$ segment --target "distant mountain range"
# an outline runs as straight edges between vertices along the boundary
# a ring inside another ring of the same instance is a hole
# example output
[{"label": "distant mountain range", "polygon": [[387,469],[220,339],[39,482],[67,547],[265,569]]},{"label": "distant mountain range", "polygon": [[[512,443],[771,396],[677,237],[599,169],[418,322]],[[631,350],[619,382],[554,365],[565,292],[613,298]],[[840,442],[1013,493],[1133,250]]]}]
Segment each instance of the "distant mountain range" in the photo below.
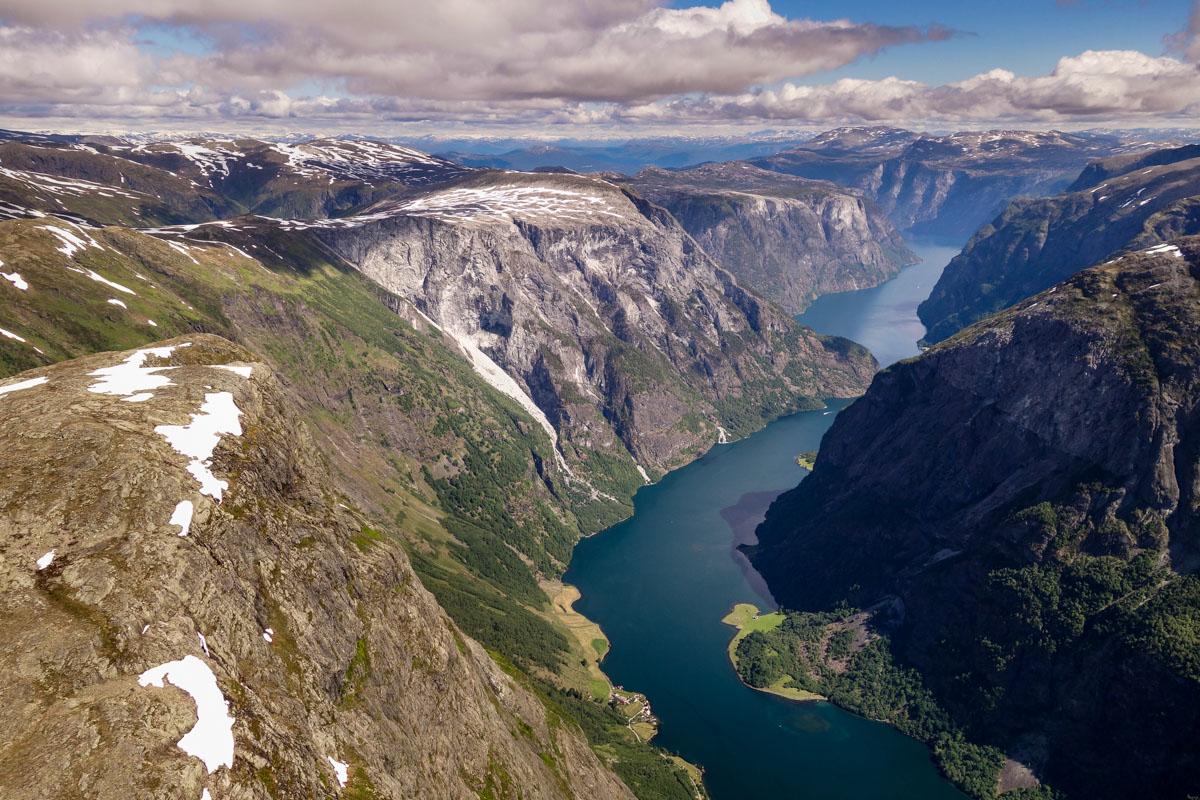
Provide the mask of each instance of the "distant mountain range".
[{"label": "distant mountain range", "polygon": [[794,148],[773,155],[749,160],[754,166],[812,179],[826,180],[859,190],[879,204],[899,230],[961,242],[979,227],[993,218],[1015,197],[1051,195],[1070,184],[1084,166],[1095,159],[1157,147],[1140,137],[1132,140],[1113,135],[1018,131],[962,132],[939,136],[886,127],[842,128],[824,133]]}]

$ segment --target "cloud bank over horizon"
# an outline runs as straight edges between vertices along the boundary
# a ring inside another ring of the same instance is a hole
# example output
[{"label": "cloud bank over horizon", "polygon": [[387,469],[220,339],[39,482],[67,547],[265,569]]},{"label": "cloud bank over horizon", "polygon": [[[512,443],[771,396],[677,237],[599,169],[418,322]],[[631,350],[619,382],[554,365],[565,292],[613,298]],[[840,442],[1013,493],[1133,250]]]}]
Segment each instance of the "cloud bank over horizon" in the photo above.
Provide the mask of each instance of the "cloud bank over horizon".
[{"label": "cloud bank over horizon", "polygon": [[458,126],[503,129],[579,126],[609,130],[677,126],[821,125],[871,123],[940,125],[1085,123],[1116,120],[1191,125],[1200,117],[1200,0],[1196,1],[1187,27],[1164,38],[1164,55],[1151,55],[1134,50],[1095,50],[1063,55],[1051,73],[1020,77],[1000,66],[965,80],[933,85],[896,76],[873,80],[845,78],[819,84],[805,80],[899,47],[930,47],[963,34],[934,24],[897,26],[836,20],[787,19],[764,0],[730,0],[719,6],[667,7],[655,0],[556,2],[549,0],[447,0],[437,3],[385,3],[351,0],[335,5],[314,0],[215,0],[199,5],[181,0],[104,0],[60,4],[31,0],[0,0],[0,118],[56,121],[58,125],[215,128],[227,125],[340,129]]}]

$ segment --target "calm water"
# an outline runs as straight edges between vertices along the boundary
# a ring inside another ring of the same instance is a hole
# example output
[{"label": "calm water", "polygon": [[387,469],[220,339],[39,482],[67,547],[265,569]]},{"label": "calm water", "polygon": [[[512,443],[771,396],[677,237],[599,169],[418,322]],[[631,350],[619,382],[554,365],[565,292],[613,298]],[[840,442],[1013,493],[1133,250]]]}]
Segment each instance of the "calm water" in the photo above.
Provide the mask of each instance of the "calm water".
[{"label": "calm water", "polygon": [[[861,719],[824,703],[799,704],[743,687],[728,661],[725,648],[735,631],[719,622],[735,602],[774,607],[767,590],[733,549],[735,538],[751,532],[772,497],[796,484],[805,473],[793,463],[795,455],[814,448],[845,401],[836,401],[825,411],[807,412],[779,420],[757,434],[734,444],[714,447],[706,456],[637,493],[634,517],[578,544],[566,580],[582,590],[577,608],[602,626],[613,644],[604,666],[616,684],[647,693],[663,724],[657,743],[705,767],[707,786],[715,800],[811,798],[857,800],[962,800],[963,796],[939,776],[925,747],[884,725]],[[883,364],[918,353],[915,342],[923,333],[914,311],[956,249],[914,247],[928,262],[908,269],[883,287],[823,298],[800,320],[818,331],[849,336],[869,346]]]},{"label": "calm water", "polygon": [[961,248],[918,242],[909,242],[910,248],[925,260],[921,263],[904,269],[895,279],[875,288],[821,297],[797,320],[819,332],[843,336],[867,346],[883,366],[919,353],[915,343],[926,333],[916,314],[917,305],[928,297],[942,270]]}]

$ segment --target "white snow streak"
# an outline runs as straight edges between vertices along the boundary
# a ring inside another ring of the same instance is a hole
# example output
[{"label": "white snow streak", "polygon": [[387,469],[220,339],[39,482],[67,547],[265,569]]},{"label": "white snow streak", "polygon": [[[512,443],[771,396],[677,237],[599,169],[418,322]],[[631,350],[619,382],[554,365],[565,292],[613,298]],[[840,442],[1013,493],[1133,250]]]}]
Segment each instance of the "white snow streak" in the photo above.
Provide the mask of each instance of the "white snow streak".
[{"label": "white snow streak", "polygon": [[181,750],[202,760],[210,774],[223,765],[232,769],[234,753],[233,725],[236,720],[228,714],[228,704],[218,685],[215,677],[208,665],[194,655],[187,655],[183,659],[166,663],[142,673],[137,680],[141,686],[152,685],[163,689],[164,678],[190,695],[196,704],[197,724],[177,743]]},{"label": "white snow streak", "polygon": [[85,238],[65,229],[55,226],[42,226],[42,230],[48,231],[60,240],[61,244],[57,249],[69,257],[75,253],[91,247],[102,248],[90,235]]},{"label": "white snow streak", "polygon": [[1167,244],[1161,244],[1143,251],[1147,254],[1170,254],[1182,259],[1183,255],[1178,246]]},{"label": "white snow streak", "polygon": [[157,373],[175,368],[170,366],[146,368],[141,365],[151,356],[165,358],[174,350],[176,346],[166,346],[135,351],[121,363],[114,366],[102,368],[88,374],[102,378],[87,389],[92,392],[113,395],[131,395],[174,384],[170,379]]},{"label": "white snow streak", "polygon": [[122,301],[117,299],[108,299],[107,303],[111,304],[127,309],[127,305]]},{"label": "white snow streak", "polygon": [[478,217],[512,217],[532,215],[575,216],[599,214],[619,218],[623,216],[602,194],[533,186],[504,186],[483,188],[461,188],[426,195],[399,206],[397,210],[410,215],[462,219]]},{"label": "white snow streak", "polygon": [[23,343],[27,343],[27,340],[20,336],[12,332],[2,328],[0,328],[0,335]]},{"label": "white snow streak", "polygon": [[86,275],[91,279],[124,293],[136,296],[136,292],[118,283],[109,280],[100,275],[93,270],[89,269],[83,270],[76,269],[72,271],[80,272]]},{"label": "white snow streak", "polygon": [[544,413],[518,383],[476,345],[468,335],[447,331],[467,353],[474,370],[491,386],[515,401],[540,424],[550,438],[558,464],[566,472],[570,473],[558,448],[557,432]]},{"label": "white snow streak", "polygon": [[344,788],[348,781],[348,764],[337,760],[332,757],[327,757],[335,771],[340,788]]},{"label": "white snow streak", "polygon": [[180,526],[181,530],[177,535],[181,537],[187,536],[189,531],[194,509],[193,503],[188,500],[183,500],[177,504],[168,524]]},{"label": "white snow streak", "polygon": [[238,409],[230,392],[215,392],[205,394],[205,400],[198,413],[192,415],[191,422],[186,425],[157,425],[154,430],[165,438],[175,450],[191,459],[187,469],[200,482],[200,491],[211,496],[219,502],[229,482],[217,479],[211,470],[211,456],[223,433],[241,435],[242,429],[238,418],[242,412]]},{"label": "white snow streak", "polygon": [[12,283],[17,289],[24,291],[29,288],[29,284],[22,278],[20,274],[16,272],[10,273],[6,273],[0,272],[0,276]]},{"label": "white snow streak", "polygon": [[51,550],[36,561],[38,571],[44,570],[51,564],[56,554],[56,550]]},{"label": "white snow streak", "polygon": [[176,242],[171,241],[167,241],[168,246],[177,251],[189,259],[194,263],[198,265],[199,263],[188,251],[187,247]]},{"label": "white snow streak", "polygon": [[31,388],[48,382],[48,377],[40,377],[8,385],[0,386],[0,395],[15,391]]}]

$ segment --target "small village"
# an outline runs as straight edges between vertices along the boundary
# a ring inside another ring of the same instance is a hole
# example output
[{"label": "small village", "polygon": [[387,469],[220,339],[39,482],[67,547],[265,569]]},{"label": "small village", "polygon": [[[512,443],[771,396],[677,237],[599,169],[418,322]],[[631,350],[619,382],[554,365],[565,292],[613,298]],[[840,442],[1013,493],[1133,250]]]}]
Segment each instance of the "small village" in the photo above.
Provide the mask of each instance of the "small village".
[{"label": "small village", "polygon": [[658,732],[659,720],[653,713],[649,702],[645,695],[625,690],[623,686],[615,686],[612,692],[610,701],[628,720],[627,724],[640,741],[646,742],[653,738]]}]

